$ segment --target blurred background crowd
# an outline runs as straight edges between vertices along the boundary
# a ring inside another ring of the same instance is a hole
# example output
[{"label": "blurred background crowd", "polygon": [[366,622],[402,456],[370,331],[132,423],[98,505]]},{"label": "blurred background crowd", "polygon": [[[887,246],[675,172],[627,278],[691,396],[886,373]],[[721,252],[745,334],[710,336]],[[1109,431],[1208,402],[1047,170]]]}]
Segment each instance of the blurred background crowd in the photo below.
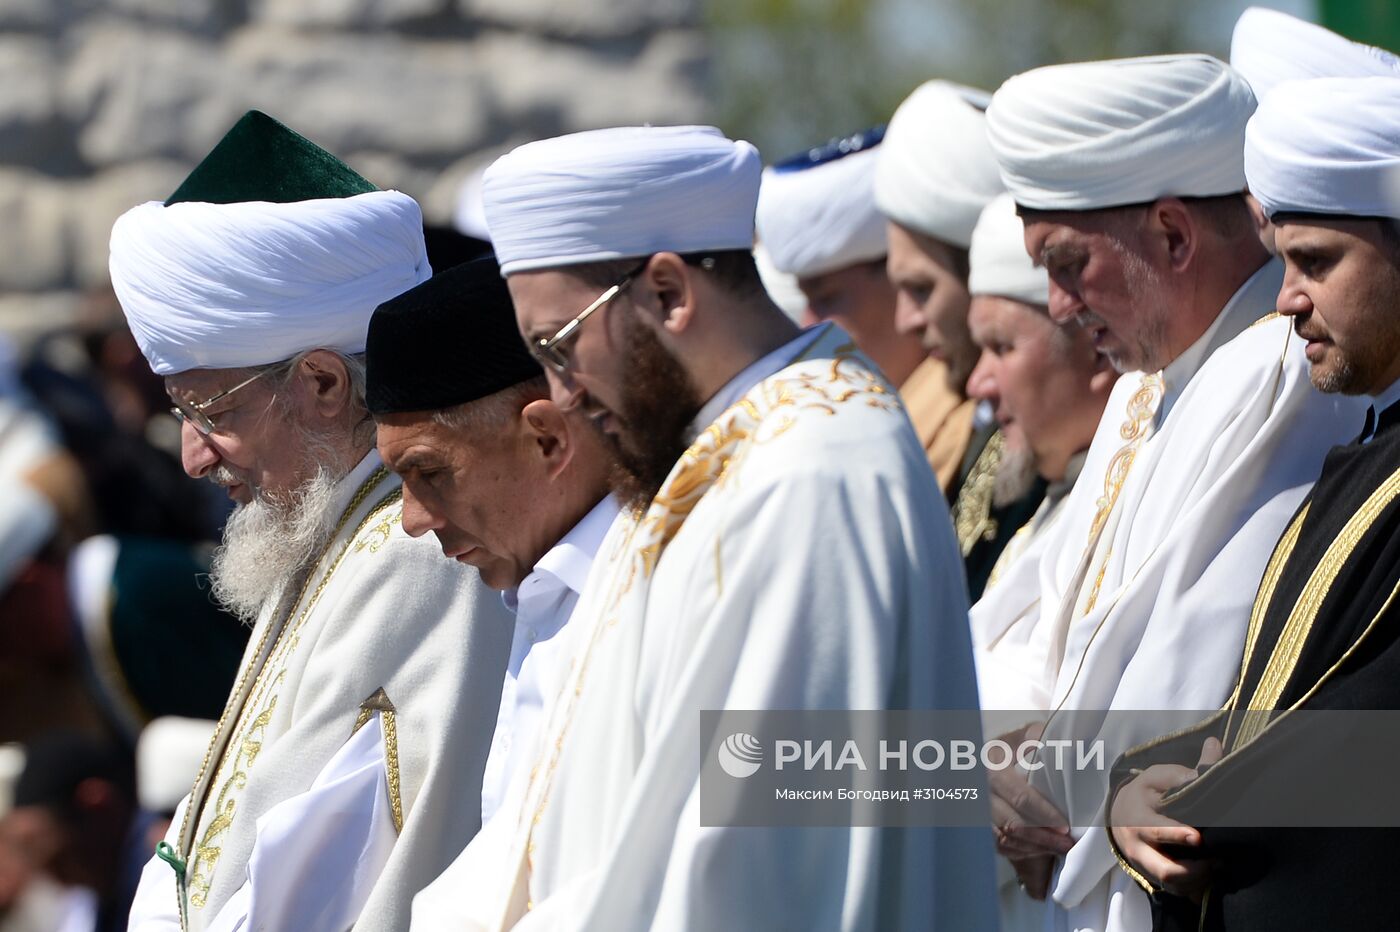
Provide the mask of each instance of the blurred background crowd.
[{"label": "blurred background crowd", "polygon": [[[161,383],[145,366],[107,283],[107,238],[115,217],[138,202],[163,198],[246,109],[258,107],[294,126],[383,188],[401,189],[423,204],[434,267],[469,257],[485,237],[476,191],[480,171],[497,155],[526,140],[612,124],[708,122],[757,145],[769,164],[812,145],[883,122],[912,87],[933,76],[994,89],[1005,76],[1042,64],[1186,50],[1226,56],[1230,30],[1244,0],[430,0],[0,0],[0,706],[0,931],[121,928],[136,873],[198,769],[249,632],[212,602],[202,578],[229,504],[217,487],[186,478],[179,462],[179,431]],[[1286,0],[1268,4],[1371,44],[1400,49],[1400,5],[1390,0]]]}]

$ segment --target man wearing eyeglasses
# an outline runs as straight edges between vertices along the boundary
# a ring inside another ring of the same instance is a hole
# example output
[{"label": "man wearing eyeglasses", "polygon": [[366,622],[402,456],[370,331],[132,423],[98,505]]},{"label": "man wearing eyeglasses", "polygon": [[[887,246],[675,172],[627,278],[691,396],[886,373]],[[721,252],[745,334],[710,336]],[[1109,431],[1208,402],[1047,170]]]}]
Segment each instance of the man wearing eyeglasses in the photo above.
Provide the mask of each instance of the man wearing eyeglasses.
[{"label": "man wearing eyeglasses", "polygon": [[413,894],[446,866],[478,828],[480,812],[460,799],[479,790],[509,644],[509,623],[499,599],[472,568],[442,560],[434,544],[404,534],[399,480],[380,463],[366,403],[363,350],[373,308],[429,277],[419,206],[399,192],[379,191],[333,157],[262,113],[246,115],[168,200],[135,207],[116,222],[110,247],[113,284],[142,352],[165,383],[181,425],[185,471],[223,486],[236,504],[211,570],[214,596],[253,626],[249,649],[195,785],[143,875],[130,922],[135,930],[277,928],[403,928]]},{"label": "man wearing eyeglasses", "polygon": [[609,438],[624,468],[614,487],[629,513],[611,529],[571,620],[578,649],[529,766],[497,819],[511,828],[504,839],[480,835],[454,867],[462,879],[451,924],[458,928],[698,929],[731,928],[993,928],[995,905],[989,838],[978,830],[947,834],[931,829],[703,827],[700,812],[701,742],[702,709],[796,709],[971,708],[976,702],[959,557],[943,500],[896,392],[829,323],[800,333],[764,292],[750,254],[761,166],[755,149],[707,127],[639,127],[583,133],[524,145],[488,168],[482,188],[489,225],[521,328],[562,404],[577,397]]}]

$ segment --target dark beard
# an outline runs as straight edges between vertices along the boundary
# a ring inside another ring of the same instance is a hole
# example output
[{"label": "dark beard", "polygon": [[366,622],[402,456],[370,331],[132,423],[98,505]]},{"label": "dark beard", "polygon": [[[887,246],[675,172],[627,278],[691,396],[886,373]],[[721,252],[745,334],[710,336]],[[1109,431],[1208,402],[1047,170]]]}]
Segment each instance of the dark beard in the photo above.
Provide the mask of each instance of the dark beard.
[{"label": "dark beard", "polygon": [[619,423],[619,435],[604,434],[616,459],[610,479],[613,492],[623,507],[638,513],[644,512],[658,492],[677,461],[690,444],[689,427],[701,406],[698,393],[681,363],[646,325],[629,313],[623,337],[623,351],[628,373],[616,419]]}]

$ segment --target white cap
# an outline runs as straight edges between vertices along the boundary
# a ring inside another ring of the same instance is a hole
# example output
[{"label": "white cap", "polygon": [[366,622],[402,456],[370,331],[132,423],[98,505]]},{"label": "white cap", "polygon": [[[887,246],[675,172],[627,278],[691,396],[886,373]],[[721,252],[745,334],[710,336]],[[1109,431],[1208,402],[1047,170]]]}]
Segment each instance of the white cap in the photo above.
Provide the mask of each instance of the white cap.
[{"label": "white cap", "polygon": [[1243,150],[1244,127],[1255,106],[1254,96],[1240,75],[1211,55],[1185,54],[1047,66],[1012,77],[993,96],[988,112],[989,136],[1006,185],[1020,206],[1048,210],[1088,210],[1150,202],[1165,196],[1204,197],[1244,191]]},{"label": "white cap", "polygon": [[1244,77],[1260,100],[1275,86],[1284,81],[1326,77],[1400,76],[1400,58],[1388,51],[1351,41],[1323,27],[1272,9],[1251,7],[1242,14],[1233,31],[1229,63]]},{"label": "white cap", "polygon": [[502,274],[650,255],[659,251],[687,253],[752,249],[761,167],[757,150],[747,142],[729,140],[714,127],[685,126],[677,127],[629,127],[589,131],[528,143],[501,157],[486,170],[482,191],[486,219]]},{"label": "white cap", "polygon": [[1400,91],[1400,78],[1328,78],[1284,83],[1271,90],[1249,123],[1246,136],[1245,163],[1250,189],[1269,217],[1292,212],[1350,216],[1400,218]]},{"label": "white cap", "polygon": [[970,252],[969,292],[973,295],[990,295],[1009,298],[1029,304],[1048,305],[1048,276],[1046,270],[1035,265],[1026,251],[1024,243],[1024,225],[1017,213],[1014,199],[1008,192],[993,200],[983,211],[973,234]]},{"label": "white cap", "polygon": [[757,211],[757,232],[777,268],[803,279],[880,258],[887,253],[886,220],[876,207],[873,187],[878,146],[855,149],[843,155],[818,162],[791,160],[763,172]]},{"label": "white cap", "polygon": [[257,201],[221,204],[199,202],[147,203],[123,213],[112,229],[109,264],[112,283],[136,342],[155,373],[164,376],[198,368],[237,368],[277,362],[307,350],[325,348],[352,354],[364,351],[369,320],[377,306],[430,278],[420,207],[411,197],[395,191],[377,191],[344,198],[327,198],[288,203]]},{"label": "white cap", "polygon": [[917,88],[896,110],[879,151],[875,184],[876,205],[884,215],[900,225],[963,249],[968,247],[977,219],[985,205],[1003,190],[996,162],[987,139],[985,110],[989,96],[983,91],[942,81],[929,81]]},{"label": "white cap", "polygon": [[170,716],[154,719],[142,731],[137,741],[136,758],[138,800],[141,807],[150,812],[173,812],[180,802],[191,790],[217,724],[211,721]]}]

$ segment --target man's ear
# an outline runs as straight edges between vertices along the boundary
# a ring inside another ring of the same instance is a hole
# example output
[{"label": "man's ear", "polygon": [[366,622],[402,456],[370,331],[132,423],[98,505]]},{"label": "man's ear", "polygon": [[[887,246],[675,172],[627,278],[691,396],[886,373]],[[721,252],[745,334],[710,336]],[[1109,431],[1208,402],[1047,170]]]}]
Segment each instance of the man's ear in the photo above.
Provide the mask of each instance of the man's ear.
[{"label": "man's ear", "polygon": [[1200,247],[1200,229],[1195,217],[1180,199],[1168,197],[1157,200],[1150,206],[1147,219],[1149,232],[1160,244],[1167,262],[1174,271],[1183,271],[1190,265],[1195,253]]},{"label": "man's ear", "polygon": [[350,403],[352,392],[351,379],[345,363],[335,352],[317,349],[305,354],[299,363],[295,374],[310,390],[312,401],[318,414],[327,418],[334,418],[341,414]]},{"label": "man's ear", "polygon": [[690,325],[693,318],[698,280],[695,271],[684,262],[679,255],[668,251],[654,255],[639,277],[646,280],[646,289],[655,301],[654,311],[663,328],[673,335],[681,333]]},{"label": "man's ear", "polygon": [[519,416],[524,438],[532,455],[542,463],[549,478],[553,480],[568,466],[574,455],[574,445],[563,409],[550,399],[536,399],[522,408]]}]

